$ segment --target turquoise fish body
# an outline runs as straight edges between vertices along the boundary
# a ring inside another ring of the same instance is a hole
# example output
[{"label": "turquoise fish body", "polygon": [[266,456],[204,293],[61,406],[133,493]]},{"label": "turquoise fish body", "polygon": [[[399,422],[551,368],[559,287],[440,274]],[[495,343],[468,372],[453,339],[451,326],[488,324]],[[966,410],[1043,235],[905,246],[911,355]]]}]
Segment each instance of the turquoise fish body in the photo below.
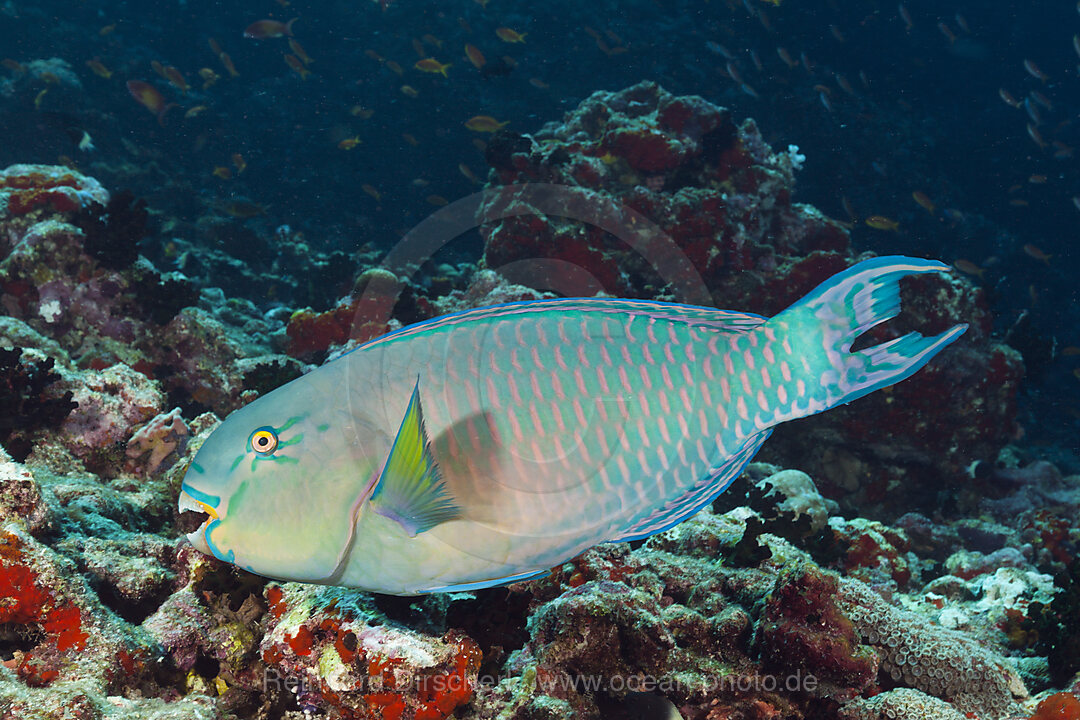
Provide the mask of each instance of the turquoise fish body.
[{"label": "turquoise fish body", "polygon": [[905,275],[947,271],[942,263],[903,257],[866,260],[826,281],[799,302],[773,318],[678,304],[595,298],[526,302],[476,309],[427,321],[379,338],[235,411],[203,444],[183,483],[179,509],[207,513],[207,519],[189,538],[200,550],[264,576],[403,595],[482,588],[536,577],[597,543],[642,538],[674,526],[701,510],[741,472],[777,424],[846,403],[911,375],[967,329],[962,324],[929,339],[916,333],[851,353],[855,337],[899,313],[899,279]]}]

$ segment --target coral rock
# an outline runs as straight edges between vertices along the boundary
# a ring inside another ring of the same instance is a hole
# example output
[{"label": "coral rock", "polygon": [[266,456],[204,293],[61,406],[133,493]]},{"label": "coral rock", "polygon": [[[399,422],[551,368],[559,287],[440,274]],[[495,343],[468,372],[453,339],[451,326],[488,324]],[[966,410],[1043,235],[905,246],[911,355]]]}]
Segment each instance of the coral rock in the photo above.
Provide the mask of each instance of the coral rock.
[{"label": "coral rock", "polygon": [[1027,690],[1014,669],[1003,659],[965,635],[934,625],[920,616],[891,606],[866,585],[856,580],[841,579],[837,599],[838,606],[853,622],[863,641],[879,654],[882,673],[893,681],[946,701],[962,712],[994,717],[1016,712],[1019,708],[1015,699],[1027,697]]},{"label": "coral rock", "polygon": [[45,208],[58,212],[72,212],[88,206],[93,203],[106,204],[109,198],[107,191],[95,180],[67,167],[42,165],[18,164],[0,171],[0,218],[25,215],[39,208]]}]

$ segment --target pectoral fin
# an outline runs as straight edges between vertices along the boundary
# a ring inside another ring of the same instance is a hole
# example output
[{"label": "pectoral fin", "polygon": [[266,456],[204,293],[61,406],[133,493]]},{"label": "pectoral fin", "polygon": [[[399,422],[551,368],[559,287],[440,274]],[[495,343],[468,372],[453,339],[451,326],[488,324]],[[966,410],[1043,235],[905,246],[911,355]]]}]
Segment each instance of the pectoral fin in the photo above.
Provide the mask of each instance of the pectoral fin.
[{"label": "pectoral fin", "polygon": [[372,506],[375,512],[399,523],[411,538],[440,524],[461,517],[461,510],[447,490],[431,451],[430,443],[425,430],[417,380],[401,425],[371,497]]}]

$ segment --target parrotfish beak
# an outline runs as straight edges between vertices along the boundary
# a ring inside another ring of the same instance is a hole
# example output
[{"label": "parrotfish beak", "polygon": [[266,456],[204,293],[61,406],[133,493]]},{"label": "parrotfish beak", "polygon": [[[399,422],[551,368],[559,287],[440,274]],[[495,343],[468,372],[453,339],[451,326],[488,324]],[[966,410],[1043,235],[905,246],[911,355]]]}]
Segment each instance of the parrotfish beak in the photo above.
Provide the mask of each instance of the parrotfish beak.
[{"label": "parrotfish beak", "polygon": [[[211,551],[205,537],[205,533],[209,523],[219,518],[218,514],[215,509],[206,504],[195,499],[185,491],[181,490],[178,500],[178,509],[181,516],[180,526],[182,530],[195,527],[193,531],[186,534],[188,541],[197,549],[205,554],[212,555]],[[193,525],[197,522],[198,526]]]}]

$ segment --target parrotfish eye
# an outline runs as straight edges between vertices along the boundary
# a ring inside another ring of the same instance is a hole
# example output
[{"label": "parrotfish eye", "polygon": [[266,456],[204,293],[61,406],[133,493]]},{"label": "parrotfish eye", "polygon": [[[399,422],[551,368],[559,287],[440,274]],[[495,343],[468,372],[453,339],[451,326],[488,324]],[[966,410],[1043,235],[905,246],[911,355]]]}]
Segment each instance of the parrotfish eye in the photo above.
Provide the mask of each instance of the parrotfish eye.
[{"label": "parrotfish eye", "polygon": [[263,427],[254,431],[249,439],[249,445],[255,452],[262,456],[267,456],[273,453],[279,444],[278,437],[273,428],[267,427]]}]

